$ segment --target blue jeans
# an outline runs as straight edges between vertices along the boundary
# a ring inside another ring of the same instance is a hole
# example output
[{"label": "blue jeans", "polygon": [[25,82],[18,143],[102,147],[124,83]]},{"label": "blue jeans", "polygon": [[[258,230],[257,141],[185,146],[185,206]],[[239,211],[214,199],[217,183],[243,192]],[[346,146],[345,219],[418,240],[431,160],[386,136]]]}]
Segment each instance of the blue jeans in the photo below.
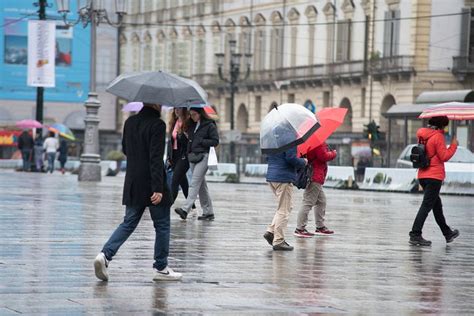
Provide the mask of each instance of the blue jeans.
[{"label": "blue jeans", "polygon": [[[155,206],[149,206],[150,213],[155,230],[154,261],[153,267],[159,270],[164,269],[168,264],[169,245],[170,235],[170,206],[160,206],[159,204]],[[121,246],[135,230],[144,212],[145,207],[138,207],[126,206],[126,210],[124,220],[117,228],[103,247],[102,251],[108,260],[112,260],[113,256],[115,255]]]},{"label": "blue jeans", "polygon": [[32,151],[31,149],[21,150],[23,162],[23,171],[30,171],[31,165],[31,155]]},{"label": "blue jeans", "polygon": [[47,171],[48,171],[52,173],[54,170],[54,163],[56,155],[55,151],[50,153],[47,153],[48,167]]}]

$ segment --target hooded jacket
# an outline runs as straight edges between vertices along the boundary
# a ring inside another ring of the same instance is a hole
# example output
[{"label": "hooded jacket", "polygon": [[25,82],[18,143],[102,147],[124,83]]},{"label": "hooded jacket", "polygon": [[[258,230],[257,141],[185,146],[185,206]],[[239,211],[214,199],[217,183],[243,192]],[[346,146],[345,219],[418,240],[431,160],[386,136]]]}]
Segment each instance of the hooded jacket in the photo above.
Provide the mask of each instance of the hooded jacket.
[{"label": "hooded jacket", "polygon": [[418,179],[427,179],[425,178],[435,179],[443,181],[445,178],[445,171],[444,162],[447,162],[455,153],[457,148],[457,144],[451,144],[447,149],[444,137],[444,131],[430,128],[420,128],[417,132],[417,138],[422,140],[425,144],[427,157],[430,159],[430,165],[426,168],[418,170]]},{"label": "hooded jacket", "polygon": [[336,150],[330,150],[327,144],[324,143],[319,146],[315,148],[310,149],[307,154],[308,162],[312,165],[313,169],[312,181],[320,184],[324,184],[328,169],[327,162],[333,160],[336,156]]}]

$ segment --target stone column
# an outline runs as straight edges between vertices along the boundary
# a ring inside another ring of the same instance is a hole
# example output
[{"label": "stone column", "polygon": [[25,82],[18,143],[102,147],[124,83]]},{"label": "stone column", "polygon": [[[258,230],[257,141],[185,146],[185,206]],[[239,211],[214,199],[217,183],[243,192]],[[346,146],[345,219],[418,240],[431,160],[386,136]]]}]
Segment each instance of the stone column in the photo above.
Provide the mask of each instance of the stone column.
[{"label": "stone column", "polygon": [[98,127],[100,120],[98,114],[100,103],[97,93],[92,92],[88,94],[88,98],[85,103],[86,111],[85,123],[84,142],[83,154],[82,154],[80,159],[81,163],[80,167],[78,181],[101,181],[101,173],[99,149],[99,132]]}]

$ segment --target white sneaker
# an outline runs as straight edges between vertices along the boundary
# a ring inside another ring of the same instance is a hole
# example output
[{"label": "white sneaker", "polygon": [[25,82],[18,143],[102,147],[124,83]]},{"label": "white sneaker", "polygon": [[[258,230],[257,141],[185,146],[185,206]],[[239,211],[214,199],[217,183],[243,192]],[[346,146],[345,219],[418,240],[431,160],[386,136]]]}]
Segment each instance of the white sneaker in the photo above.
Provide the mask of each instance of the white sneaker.
[{"label": "white sneaker", "polygon": [[97,278],[103,281],[108,281],[109,276],[108,275],[107,269],[108,265],[108,261],[105,256],[104,253],[100,252],[96,257],[94,261],[94,264],[95,274]]},{"label": "white sneaker", "polygon": [[160,270],[154,269],[155,274],[153,278],[154,281],[176,281],[181,280],[183,274],[175,272],[169,267],[166,267],[162,270]]}]

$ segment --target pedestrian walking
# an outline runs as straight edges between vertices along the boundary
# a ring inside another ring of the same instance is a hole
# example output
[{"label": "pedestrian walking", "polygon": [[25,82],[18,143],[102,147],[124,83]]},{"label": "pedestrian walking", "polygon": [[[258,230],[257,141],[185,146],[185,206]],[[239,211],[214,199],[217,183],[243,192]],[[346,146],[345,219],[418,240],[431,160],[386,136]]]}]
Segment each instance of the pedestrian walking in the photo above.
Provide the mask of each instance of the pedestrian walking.
[{"label": "pedestrian walking", "polygon": [[[337,154],[336,150],[331,150],[325,142],[317,147],[308,151],[307,154],[308,163],[312,166],[313,172],[311,181],[304,191],[303,198],[303,203],[297,218],[297,226],[294,232],[294,235],[301,238],[311,237],[316,234],[319,235],[332,235],[334,232],[325,226],[326,198],[323,188],[328,169],[327,162],[336,158]],[[316,225],[315,233],[309,232],[306,228],[308,221],[309,210],[314,209],[314,214]]]},{"label": "pedestrian walking", "polygon": [[170,136],[168,146],[168,163],[171,167],[172,170],[171,191],[174,203],[178,194],[179,188],[180,186],[186,199],[188,197],[189,185],[186,174],[190,166],[187,157],[187,146],[189,141],[186,135],[187,125],[189,122],[189,114],[186,108],[174,108],[169,124],[169,132]]},{"label": "pedestrian walking", "polygon": [[58,160],[60,163],[60,170],[63,175],[65,172],[65,165],[67,161],[68,149],[68,145],[66,141],[67,140],[61,139],[58,150],[59,155],[58,156]]},{"label": "pedestrian walking", "polygon": [[43,144],[43,147],[46,153],[47,160],[48,162],[48,166],[47,170],[51,173],[53,173],[54,169],[54,163],[56,158],[56,154],[59,147],[59,143],[57,138],[55,137],[55,133],[51,131],[49,133],[48,131],[48,136],[45,140]]},{"label": "pedestrian walking", "polygon": [[18,140],[18,148],[21,152],[23,164],[23,171],[30,171],[31,167],[32,153],[34,146],[34,142],[33,138],[28,131],[29,130],[24,130],[20,136]]},{"label": "pedestrian walking", "polygon": [[297,153],[296,146],[284,152],[277,153],[268,155],[267,160],[268,166],[266,180],[277,199],[278,205],[271,224],[267,228],[264,237],[274,250],[292,251],[293,247],[288,244],[285,239],[285,231],[287,227],[289,217],[292,207],[293,183],[296,179],[296,170],[305,166],[308,160],[302,158],[298,158],[296,154]]},{"label": "pedestrian walking", "polygon": [[210,147],[216,147],[219,143],[219,137],[215,121],[209,118],[205,111],[201,108],[190,108],[190,115],[191,118],[187,130],[189,140],[187,150],[192,176],[191,184],[188,196],[184,204],[181,208],[176,208],[175,211],[182,219],[186,219],[199,193],[199,199],[203,212],[202,216],[198,216],[198,220],[214,220],[215,217],[212,202],[205,177],[208,167],[208,159]]},{"label": "pedestrian walking", "polygon": [[121,246],[135,230],[146,208],[148,206],[155,230],[154,261],[153,267],[154,271],[153,281],[181,280],[182,274],[173,271],[168,265],[170,233],[170,209],[172,202],[172,197],[166,182],[166,173],[163,160],[165,148],[166,126],[160,117],[161,106],[144,103],[143,107],[139,113],[128,118],[125,122],[122,143],[123,151],[127,158],[127,164],[122,203],[126,207],[124,220],[117,228],[103,247],[101,252],[94,259],[95,276],[105,282],[109,279],[107,267]]},{"label": "pedestrian walking", "polygon": [[41,172],[43,171],[44,161],[44,154],[43,141],[41,135],[37,135],[34,145],[34,154],[36,170],[37,172]]},{"label": "pedestrian walking", "polygon": [[433,215],[445,238],[447,243],[451,242],[460,235],[457,229],[452,230],[447,224],[444,216],[442,202],[440,196],[440,191],[442,183],[445,178],[445,168],[444,164],[456,153],[458,142],[454,136],[448,149],[446,146],[444,136],[444,129],[449,123],[449,119],[445,116],[436,117],[430,118],[428,122],[428,127],[424,128],[420,128],[417,132],[417,137],[420,143],[425,144],[426,155],[430,161],[429,166],[418,170],[417,178],[424,191],[423,200],[415,219],[410,234],[409,243],[413,245],[426,246],[430,246],[432,241],[426,240],[422,237],[422,230],[426,219],[430,211],[433,210]]}]

